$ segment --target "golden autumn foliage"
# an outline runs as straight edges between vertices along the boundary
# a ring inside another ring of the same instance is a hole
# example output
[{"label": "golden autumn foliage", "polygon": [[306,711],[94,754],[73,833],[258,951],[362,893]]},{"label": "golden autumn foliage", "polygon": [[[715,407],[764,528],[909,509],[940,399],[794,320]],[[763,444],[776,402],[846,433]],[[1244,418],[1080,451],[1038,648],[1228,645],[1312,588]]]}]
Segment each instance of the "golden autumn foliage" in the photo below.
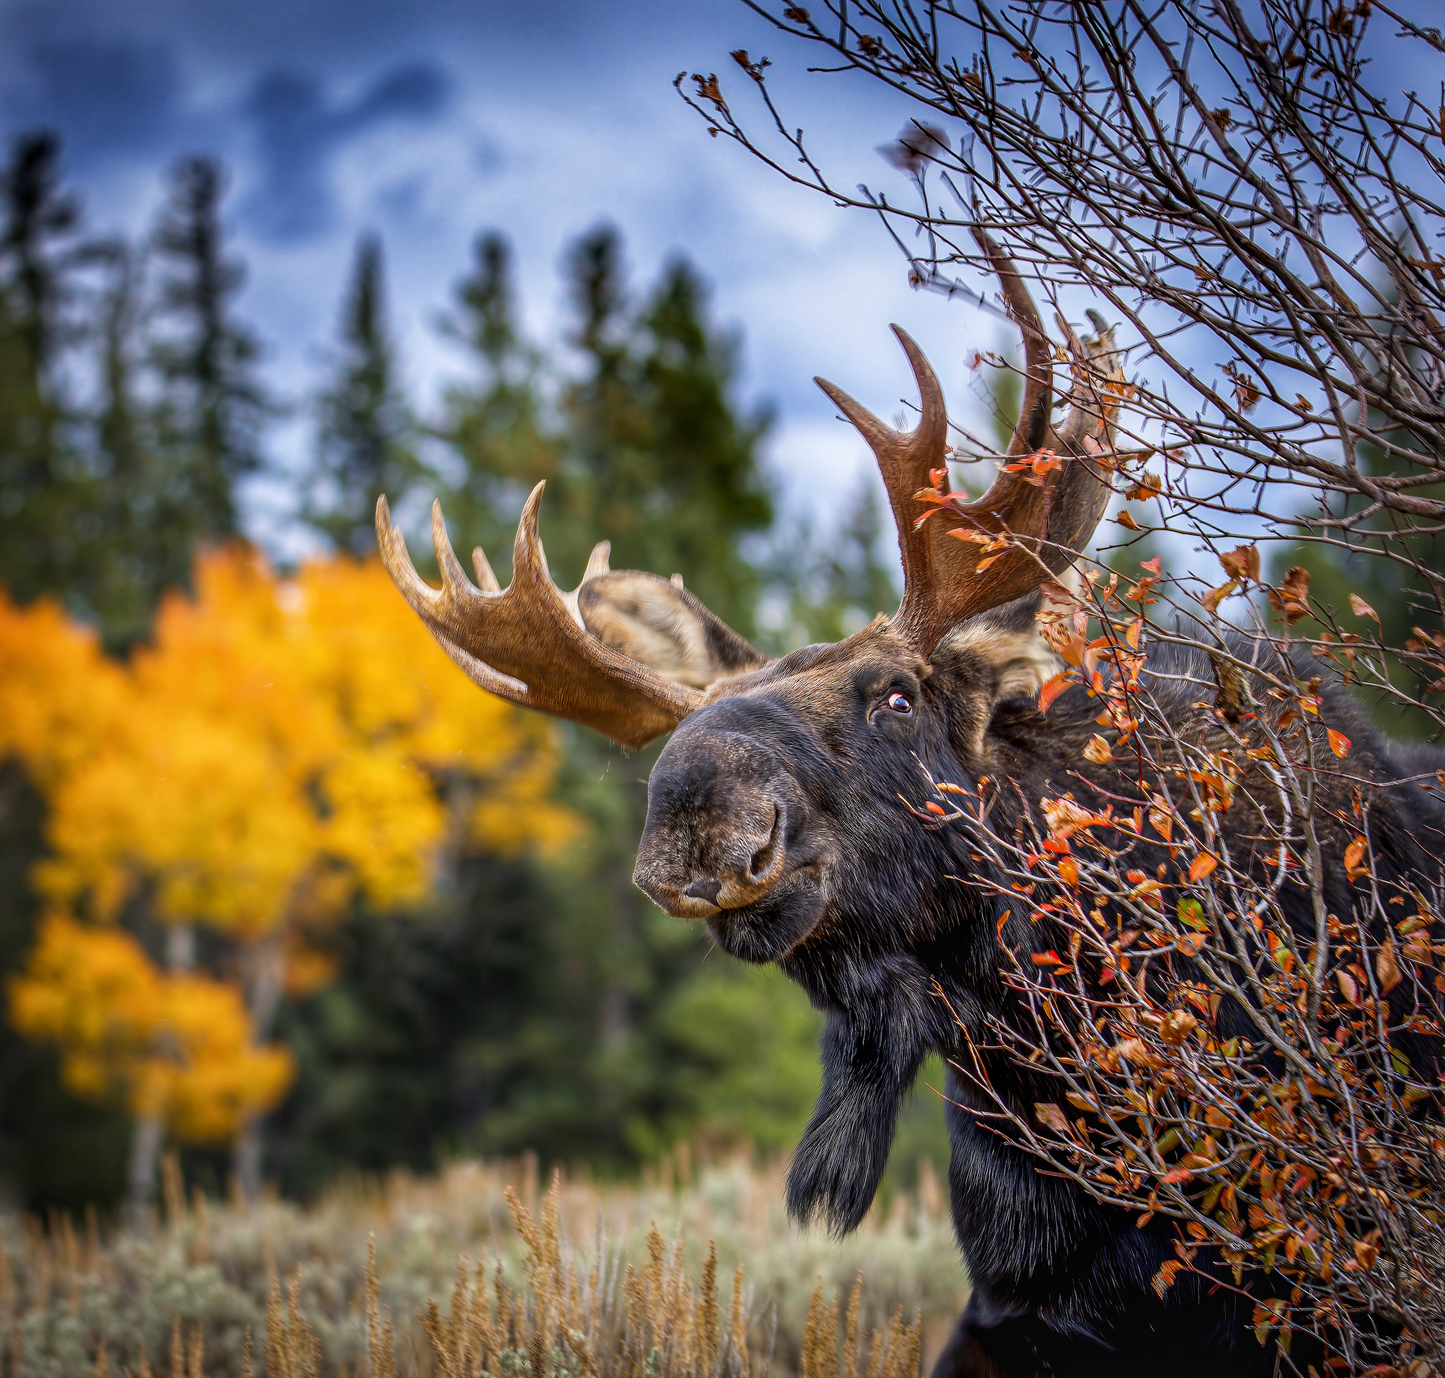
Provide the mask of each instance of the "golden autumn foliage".
[{"label": "golden autumn foliage", "polygon": [[101,1100],[120,1090],[132,1115],[157,1115],[177,1138],[190,1142],[219,1142],[234,1134],[237,1124],[272,1107],[289,1086],[294,1070],[290,1054],[283,1047],[253,1045],[251,1022],[237,987],[192,973],[170,974],[158,970],[131,935],[116,927],[88,927],[57,913],[46,917],[25,974],[11,983],[11,1023],[25,1037],[57,1043],[64,1051],[63,1073],[67,1087],[79,1096]]},{"label": "golden autumn foliage", "polygon": [[125,685],[124,669],[104,656],[94,632],[71,621],[57,604],[44,600],[22,610],[15,607],[0,589],[0,760],[16,755],[40,788],[47,788],[91,758],[118,712]]},{"label": "golden autumn foliage", "polygon": [[52,859],[42,870],[43,888],[57,900],[110,920],[142,884],[152,887],[159,919],[210,924],[235,934],[262,934],[298,915],[335,912],[357,888],[380,908],[415,902],[428,892],[433,860],[449,826],[462,826],[473,842],[501,849],[564,845],[575,833],[574,817],[547,800],[557,752],[550,726],[478,691],[454,668],[397,594],[379,565],[340,559],[308,565],[294,581],[279,581],[255,552],[237,546],[202,559],[196,572],[196,598],[170,597],[158,614],[154,645],[133,657],[125,707],[83,769],[70,771],[53,794]]},{"label": "golden autumn foliage", "polygon": [[285,1052],[261,1045],[238,987],[189,972],[162,973],[117,923],[133,911],[166,925],[202,925],[225,935],[245,970],[247,947],[284,952],[290,988],[314,986],[327,974],[303,938],[361,896],[380,909],[418,903],[434,885],[440,857],[460,846],[559,849],[577,833],[577,820],[549,799],[558,751],[553,727],[479,691],[452,665],[392,587],[380,565],[340,558],[308,564],[294,579],[279,579],[257,552],[237,546],[210,553],[196,565],[194,597],[171,595],[158,612],[152,644],[121,664],[103,657],[93,638],[48,604],[18,610],[0,598],[0,756],[16,753],[47,796],[49,853],[34,877],[52,910],[26,973],[11,989],[11,1016],[19,1031],[60,1045],[70,1086],[93,1096],[121,1087],[135,1113],[158,1113],[182,1139],[221,1138],[284,1095],[291,1071]]}]

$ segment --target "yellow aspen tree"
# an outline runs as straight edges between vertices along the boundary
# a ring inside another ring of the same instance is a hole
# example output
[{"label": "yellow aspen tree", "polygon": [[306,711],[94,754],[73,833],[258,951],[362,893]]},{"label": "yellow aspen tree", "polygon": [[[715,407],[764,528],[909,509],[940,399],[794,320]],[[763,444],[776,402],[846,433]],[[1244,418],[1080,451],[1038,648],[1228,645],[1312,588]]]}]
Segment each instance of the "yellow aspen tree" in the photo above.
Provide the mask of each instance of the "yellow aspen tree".
[{"label": "yellow aspen tree", "polygon": [[[358,894],[380,909],[417,904],[446,879],[450,859],[463,847],[556,849],[576,835],[576,818],[549,800],[558,747],[550,724],[473,690],[402,602],[379,565],[340,557],[306,566],[294,579],[279,579],[256,552],[237,546],[209,554],[195,568],[195,597],[171,596],[157,614],[153,644],[135,653],[123,676],[122,706],[72,767],[56,774],[49,792],[51,856],[38,868],[38,882],[59,913],[110,927],[135,905],[168,930],[166,977],[178,999],[194,976],[197,926],[222,934],[235,962],[253,1056],[263,1053],[286,984],[325,978],[305,937],[341,915]],[[163,1128],[184,1138],[179,1099],[131,1097],[139,1115],[131,1194],[148,1199]],[[259,1120],[286,1089],[282,1079],[269,1102],[227,1092],[235,1111],[238,1176],[250,1194],[260,1185]]]}]

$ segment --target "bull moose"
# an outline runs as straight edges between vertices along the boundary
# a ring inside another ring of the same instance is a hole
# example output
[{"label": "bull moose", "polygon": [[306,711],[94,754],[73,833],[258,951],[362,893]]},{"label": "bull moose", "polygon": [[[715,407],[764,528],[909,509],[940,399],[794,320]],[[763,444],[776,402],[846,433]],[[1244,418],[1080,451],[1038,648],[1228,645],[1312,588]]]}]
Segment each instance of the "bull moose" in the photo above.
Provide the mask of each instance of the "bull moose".
[{"label": "bull moose", "polygon": [[[995,890],[966,883],[984,865],[963,821],[948,827],[921,828],[899,801],[917,797],[922,766],[937,780],[1011,782],[993,796],[996,834],[1066,776],[1121,789],[1120,765],[1084,759],[1098,706],[1074,689],[1041,714],[1036,692],[1058,667],[1034,620],[1044,581],[1063,572],[1099,522],[1110,491],[1098,458],[1113,444],[1105,381],[1113,365],[1109,336],[1073,345],[1074,384],[1057,428],[1049,341],[1021,277],[987,237],[981,237],[1025,346],[1025,390],[1009,458],[1054,451],[1063,462],[1034,483],[1025,466],[1003,466],[988,492],[953,516],[1008,547],[991,559],[978,541],[953,539],[944,520],[921,522],[918,495],[947,470],[947,419],[941,387],[918,346],[895,326],[921,392],[915,430],[899,434],[828,382],[818,382],[874,450],[897,526],[906,586],[898,612],[843,640],[768,658],[721,622],[675,579],[609,568],[606,542],[595,548],[578,589],[564,593],[551,579],[537,530],[542,483],[525,504],[514,546],[512,584],[503,592],[480,550],[473,555],[479,589],[464,574],[435,506],[432,529],[443,586],[436,591],[417,575],[383,497],[376,508],[380,550],[394,581],[454,661],[484,690],[592,727],[628,749],[672,733],[652,772],[634,880],[669,915],[705,922],[719,946],[745,962],[778,964],[824,1014],[821,1095],[787,1176],[788,1210],[846,1233],[864,1217],[886,1164],[900,1102],[930,1049],[957,1059],[965,1035],[1008,1013],[1012,993],[1000,975],[999,942],[1030,941],[1025,918],[1007,917]],[[1163,1217],[1139,1229],[1133,1216],[1050,1174],[987,1120],[969,1084],[952,1072],[947,1089],[952,1212],[973,1292],[934,1376],[1240,1374],[1270,1371],[1276,1360],[1249,1331],[1248,1298],[1191,1276],[1160,1297],[1149,1286],[1175,1239]],[[1445,822],[1424,794],[1380,787],[1369,811],[1378,872],[1434,875],[1435,864],[1417,840]],[[1152,657],[1158,701],[1185,715],[1210,667],[1202,653],[1164,648]],[[1358,770],[1382,780],[1398,775],[1391,749],[1340,695],[1326,689],[1333,714],[1351,720]],[[1047,1097],[1013,1064],[996,1069],[1024,1105]],[[1329,902],[1343,912],[1350,904],[1344,876],[1329,878]]]}]

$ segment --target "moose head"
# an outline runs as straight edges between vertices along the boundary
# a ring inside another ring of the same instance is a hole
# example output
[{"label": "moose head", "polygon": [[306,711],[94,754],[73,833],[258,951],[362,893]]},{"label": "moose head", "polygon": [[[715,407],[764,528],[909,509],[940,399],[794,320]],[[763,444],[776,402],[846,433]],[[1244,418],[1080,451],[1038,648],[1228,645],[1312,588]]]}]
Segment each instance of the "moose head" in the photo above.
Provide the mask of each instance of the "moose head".
[{"label": "moose head", "polygon": [[[757,652],[674,579],[608,568],[608,543],[595,547],[578,589],[566,593],[553,584],[537,530],[543,483],[525,504],[514,546],[512,584],[503,592],[480,549],[472,553],[479,589],[468,580],[448,540],[439,505],[433,508],[433,537],[444,586],[437,591],[419,579],[382,497],[376,513],[380,552],[398,586],[455,662],[482,687],[511,701],[587,724],[629,749],[674,732],[649,779],[649,810],[633,879],[668,914],[707,921],[720,946],[746,961],[783,960],[812,938],[833,932],[869,948],[868,929],[928,925],[935,859],[899,846],[899,797],[917,789],[920,761],[986,774],[993,707],[1012,695],[1032,692],[1053,670],[1032,616],[1039,586],[1065,569],[1096,526],[1109,494],[1094,458],[1108,447],[1108,399],[1114,364],[1108,335],[1084,344],[1073,338],[1074,384],[1070,410],[1054,429],[1053,350],[1015,266],[981,235],[1024,340],[1026,387],[1006,463],[983,497],[941,509],[919,500],[945,486],[949,426],[941,387],[921,349],[895,326],[920,392],[920,421],[910,434],[896,432],[828,381],[816,380],[875,451],[899,534],[905,583],[899,611],[837,644],[808,646],[776,660]],[[1035,467],[1015,461],[1049,451],[1060,461]]]}]

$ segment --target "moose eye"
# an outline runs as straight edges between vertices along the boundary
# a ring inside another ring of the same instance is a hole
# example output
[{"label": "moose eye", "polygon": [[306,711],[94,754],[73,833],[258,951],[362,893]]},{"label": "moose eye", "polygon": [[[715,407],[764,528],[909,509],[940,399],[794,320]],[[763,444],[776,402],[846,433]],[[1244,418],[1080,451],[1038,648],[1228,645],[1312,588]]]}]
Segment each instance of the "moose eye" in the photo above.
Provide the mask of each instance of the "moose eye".
[{"label": "moose eye", "polygon": [[909,695],[900,691],[893,691],[886,697],[885,706],[891,711],[903,715],[911,714],[913,707],[913,702]]}]

